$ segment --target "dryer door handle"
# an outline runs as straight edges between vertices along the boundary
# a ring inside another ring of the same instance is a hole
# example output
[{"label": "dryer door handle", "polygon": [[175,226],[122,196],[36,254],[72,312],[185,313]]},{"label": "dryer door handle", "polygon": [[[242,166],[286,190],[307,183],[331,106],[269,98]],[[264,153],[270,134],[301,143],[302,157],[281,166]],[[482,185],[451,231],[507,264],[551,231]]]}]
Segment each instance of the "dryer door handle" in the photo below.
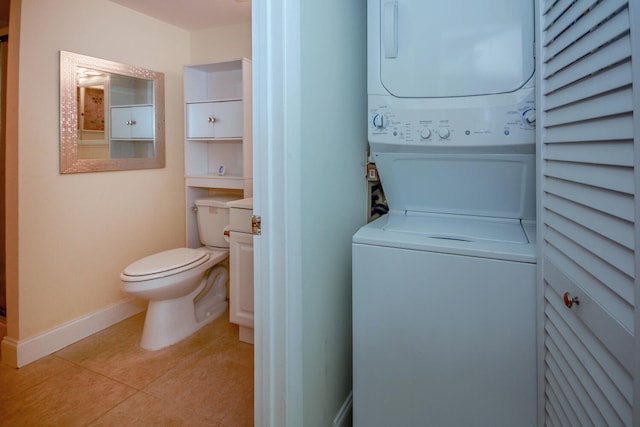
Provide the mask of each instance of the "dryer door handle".
[{"label": "dryer door handle", "polygon": [[397,1],[389,1],[384,4],[382,23],[382,40],[385,58],[390,59],[396,58],[398,53],[397,27],[398,11],[398,5]]}]

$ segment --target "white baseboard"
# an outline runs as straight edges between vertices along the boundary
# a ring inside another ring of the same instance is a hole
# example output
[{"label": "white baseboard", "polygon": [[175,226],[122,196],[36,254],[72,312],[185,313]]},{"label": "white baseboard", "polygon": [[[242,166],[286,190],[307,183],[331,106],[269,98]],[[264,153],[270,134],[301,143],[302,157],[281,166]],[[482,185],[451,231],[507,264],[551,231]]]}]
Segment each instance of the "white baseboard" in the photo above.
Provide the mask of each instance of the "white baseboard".
[{"label": "white baseboard", "polygon": [[97,311],[73,320],[50,330],[24,340],[17,341],[6,336],[2,341],[2,363],[18,368],[22,367],[106,328],[115,324],[142,311],[146,308],[146,301],[130,299],[113,304]]},{"label": "white baseboard", "polygon": [[333,421],[333,427],[352,427],[353,392],[350,392]]}]

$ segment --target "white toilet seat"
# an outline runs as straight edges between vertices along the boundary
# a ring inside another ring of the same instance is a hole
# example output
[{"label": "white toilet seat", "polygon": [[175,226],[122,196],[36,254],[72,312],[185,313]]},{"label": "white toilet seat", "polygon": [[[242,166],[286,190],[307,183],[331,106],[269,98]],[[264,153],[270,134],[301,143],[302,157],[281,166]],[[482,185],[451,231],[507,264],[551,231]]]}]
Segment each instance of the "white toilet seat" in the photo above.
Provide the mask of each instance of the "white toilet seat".
[{"label": "white toilet seat", "polygon": [[208,261],[210,257],[209,251],[189,248],[176,248],[151,255],[141,259],[127,266],[121,275],[121,280],[127,282],[133,282],[146,281],[173,275],[192,269]]}]

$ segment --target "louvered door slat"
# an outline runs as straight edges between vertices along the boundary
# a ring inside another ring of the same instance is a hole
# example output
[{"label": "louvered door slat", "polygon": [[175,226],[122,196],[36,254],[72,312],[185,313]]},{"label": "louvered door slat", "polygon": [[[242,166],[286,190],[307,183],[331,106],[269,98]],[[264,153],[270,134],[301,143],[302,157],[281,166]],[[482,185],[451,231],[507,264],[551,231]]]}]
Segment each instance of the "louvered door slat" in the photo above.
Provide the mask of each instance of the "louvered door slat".
[{"label": "louvered door slat", "polygon": [[[554,259],[566,257],[577,264],[582,268],[582,273],[574,270],[573,275],[582,279],[585,290],[601,298],[603,293],[608,293],[604,301],[609,300],[613,303],[603,303],[609,310],[619,317],[624,311],[628,311],[631,319],[633,314],[634,282],[633,277],[629,276],[605,260],[586,250],[564,234],[557,231],[550,227],[547,231],[546,239],[550,246],[548,248]],[[627,319],[628,329],[633,320]],[[573,265],[566,265],[566,269],[573,269]],[[583,277],[588,274],[590,278]],[[605,289],[599,290],[600,286]],[[627,307],[621,304],[626,303]]]},{"label": "louvered door slat", "polygon": [[591,186],[629,194],[633,194],[634,190],[633,173],[633,168],[623,168],[606,165],[597,165],[581,163],[561,162],[554,162],[548,161],[546,165],[546,174],[550,177],[558,178]]},{"label": "louvered door slat", "polygon": [[548,139],[547,143],[562,142],[576,142],[595,141],[618,140],[624,140],[632,138],[633,132],[633,120],[631,116],[620,116],[602,119],[596,121],[582,122],[568,125],[551,127],[546,130],[546,135]]},{"label": "louvered door slat", "polygon": [[586,350],[582,344],[572,332],[564,325],[560,315],[552,309],[546,313],[554,319],[554,323],[563,326],[564,334],[550,323],[546,331],[549,338],[546,342],[546,346],[554,357],[560,369],[570,385],[572,392],[580,402],[580,425],[594,424],[598,426],[603,425],[624,425],[623,417],[629,417],[628,405],[621,404],[616,407],[608,404],[606,395],[618,395],[617,402],[626,402],[615,385],[603,372],[591,357],[579,357],[578,354],[584,354]]},{"label": "louvered door slat", "polygon": [[[548,328],[546,332],[549,338],[546,343],[550,353],[554,355],[555,362],[565,378],[566,386],[571,387],[571,391],[575,401],[574,413],[575,413],[580,425],[593,425],[604,424],[603,422],[606,417],[611,417],[614,413],[601,414],[597,407],[596,402],[599,396],[590,396],[589,393],[594,393],[594,389],[590,383],[589,376],[586,372],[583,367],[571,365],[575,358],[575,354],[566,346],[565,337],[560,335],[555,328]],[[586,401],[590,404],[585,405],[581,403]],[[579,379],[586,380],[586,385]],[[578,369],[577,373],[574,369]]]},{"label": "louvered door slat", "polygon": [[556,195],[581,204],[590,206],[594,209],[617,217],[630,222],[634,222],[634,199],[632,195],[607,190],[599,188],[553,178],[548,176],[545,180],[545,192]]},{"label": "louvered door slat", "polygon": [[579,245],[584,250],[592,253],[599,257],[629,276],[633,276],[634,268],[634,260],[633,253],[614,243],[610,240],[583,227],[576,223],[553,212],[549,211],[546,216],[548,220],[546,224],[550,227],[556,230],[562,230],[562,235],[566,236]]},{"label": "louvered door slat", "polygon": [[631,93],[631,88],[625,89],[612,92],[572,105],[556,108],[552,114],[547,114],[546,126],[554,126],[601,118],[603,117],[628,113],[632,112],[633,108]]},{"label": "louvered door slat", "polygon": [[582,425],[577,414],[584,413],[583,408],[573,392],[573,390],[563,374],[562,370],[556,362],[553,356],[547,357],[547,364],[549,368],[546,378],[550,388],[553,392],[558,401],[558,405],[555,409],[561,416],[563,426],[574,426],[579,427]]},{"label": "louvered door slat", "polygon": [[[542,7],[542,14],[545,15],[550,14],[550,9],[551,11],[552,7],[557,11],[566,9],[570,3],[570,1],[568,0],[561,0],[565,2],[565,6],[561,8],[559,6],[557,7],[553,7],[558,5],[557,4],[558,0],[543,0],[544,5]],[[548,19],[547,22],[550,26],[557,17],[556,15],[553,19]],[[548,26],[547,26],[543,28],[544,30],[548,29]]]},{"label": "louvered door slat", "polygon": [[552,390],[548,390],[547,395],[547,402],[545,406],[545,409],[548,415],[547,421],[546,425],[550,427],[561,426],[565,426],[569,425],[568,421],[564,424],[560,419],[560,415],[556,412],[556,408],[560,406],[554,392]]},{"label": "louvered door slat", "polygon": [[589,206],[581,205],[551,194],[546,197],[546,208],[566,218],[570,218],[578,224],[586,228],[604,236],[621,246],[631,251],[634,251],[633,223],[631,223],[593,209]]},{"label": "louvered door slat", "polygon": [[623,37],[607,45],[606,49],[601,49],[572,64],[561,72],[547,78],[543,93],[548,94],[563,87],[576,82],[593,74],[625,60],[631,57],[631,47],[629,37]]},{"label": "louvered door slat", "polygon": [[[563,34],[563,39],[567,40],[570,44],[562,43],[558,40],[553,44],[557,46],[557,54],[551,55],[551,47],[547,52],[548,57],[544,78],[552,75],[593,51],[595,47],[600,47],[617,38],[629,30],[629,18],[628,11],[625,10],[591,31],[587,32],[588,28],[585,27],[579,22],[574,25]],[[608,5],[609,2],[602,3]]]},{"label": "louvered door slat", "polygon": [[549,110],[579,101],[623,87],[631,84],[632,80],[632,69],[630,61],[626,61],[603,71],[587,80],[581,80],[550,93],[546,96],[545,101],[546,108]]},{"label": "louvered door slat", "polygon": [[545,33],[544,46],[548,46],[553,40],[573,25],[573,23],[585,13],[595,4],[597,0],[574,0],[573,2],[569,1],[570,2],[560,1],[553,9],[549,11],[547,21],[550,24],[547,28]]},{"label": "louvered door slat", "polygon": [[628,141],[595,141],[595,143],[562,143],[550,144],[546,147],[545,158],[547,160],[600,164],[614,166],[618,166],[633,167],[634,151],[633,144]]},{"label": "louvered door slat", "polygon": [[583,15],[569,30],[573,32],[566,31],[560,34],[551,46],[547,46],[544,59],[545,63],[551,57],[556,55],[570,44],[577,39],[576,35],[585,34],[599,22],[603,20],[608,16],[614,13],[626,4],[626,0],[608,0],[599,7],[588,13]]}]

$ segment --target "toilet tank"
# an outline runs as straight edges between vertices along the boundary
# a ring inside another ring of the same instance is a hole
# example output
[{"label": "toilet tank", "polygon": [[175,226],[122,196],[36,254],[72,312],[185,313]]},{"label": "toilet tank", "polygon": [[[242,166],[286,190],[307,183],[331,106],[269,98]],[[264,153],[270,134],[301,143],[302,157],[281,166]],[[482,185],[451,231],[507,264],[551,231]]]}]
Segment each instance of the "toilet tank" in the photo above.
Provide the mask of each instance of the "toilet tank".
[{"label": "toilet tank", "polygon": [[228,238],[224,234],[225,228],[228,228],[229,222],[229,209],[227,203],[238,199],[238,197],[230,196],[215,196],[195,200],[197,208],[197,225],[200,241],[203,245],[208,246],[222,248],[229,248]]}]

